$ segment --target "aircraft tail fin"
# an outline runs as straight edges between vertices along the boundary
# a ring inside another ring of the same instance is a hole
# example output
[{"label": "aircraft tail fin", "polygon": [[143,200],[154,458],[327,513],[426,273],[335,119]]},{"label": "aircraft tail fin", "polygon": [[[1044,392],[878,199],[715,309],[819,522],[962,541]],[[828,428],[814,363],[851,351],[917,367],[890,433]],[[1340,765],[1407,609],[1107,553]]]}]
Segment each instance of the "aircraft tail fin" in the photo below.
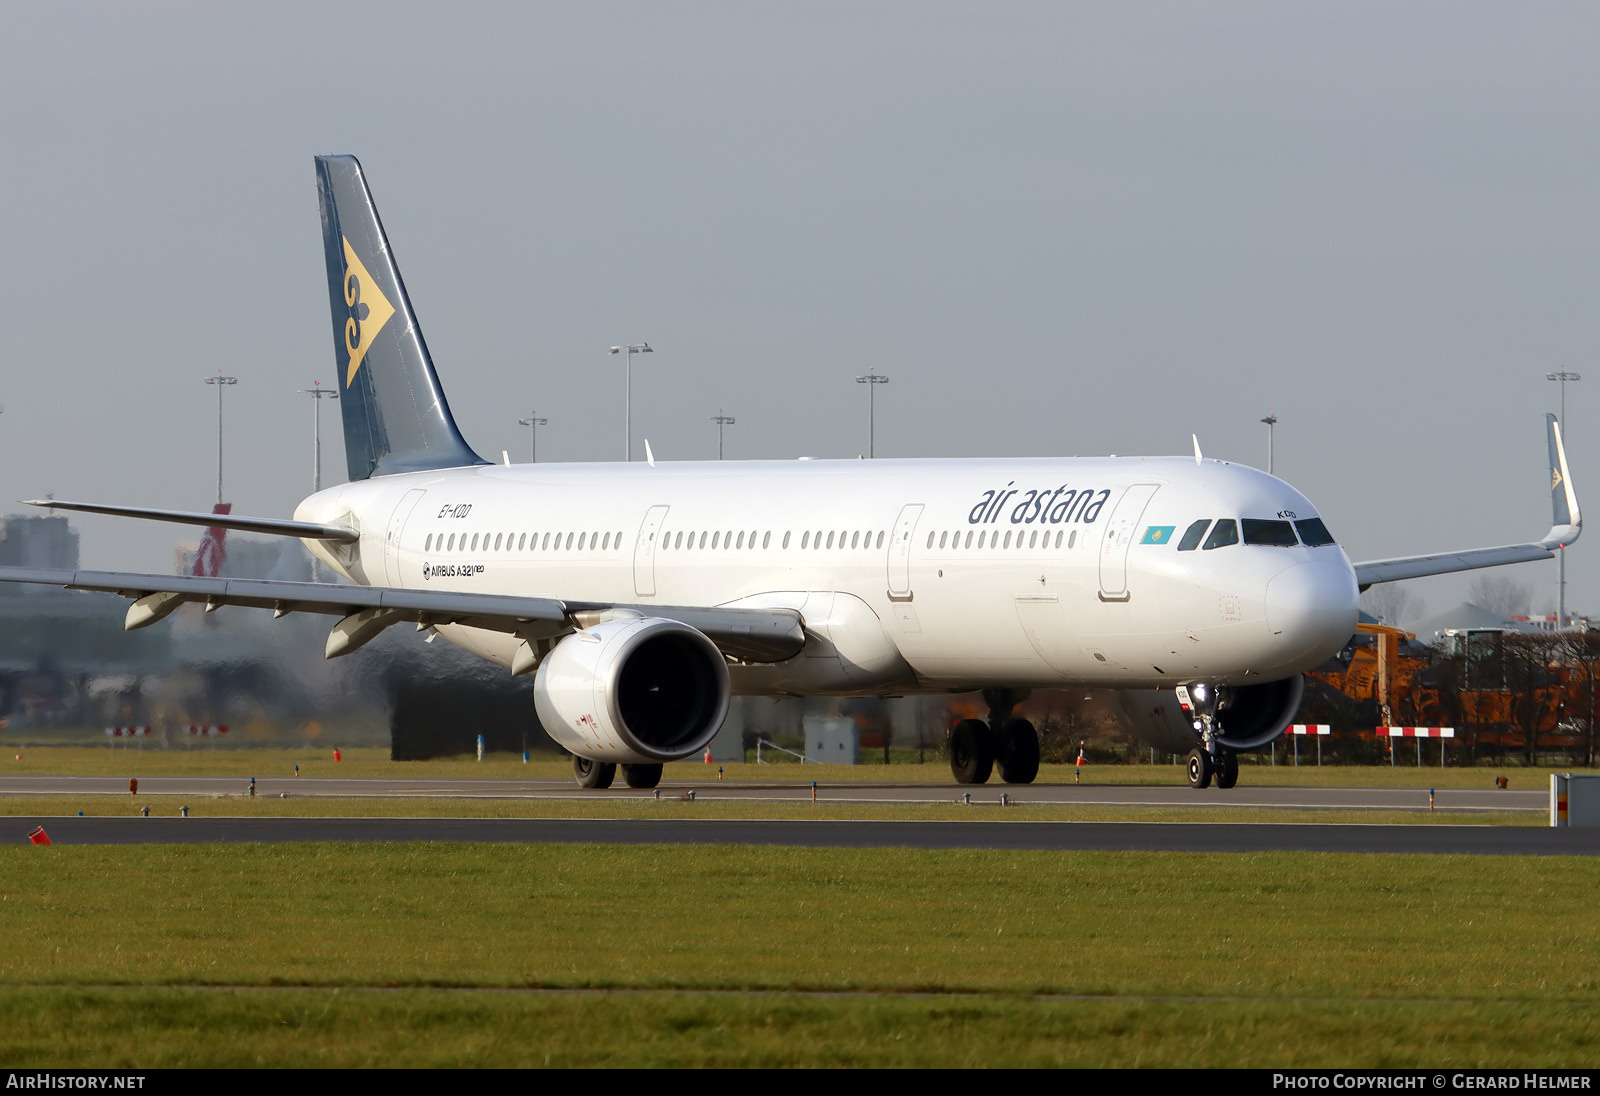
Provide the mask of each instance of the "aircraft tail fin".
[{"label": "aircraft tail fin", "polygon": [[349,476],[352,482],[380,475],[487,463],[463,439],[450,412],[358,160],[352,156],[316,156],[316,164],[340,399]]}]

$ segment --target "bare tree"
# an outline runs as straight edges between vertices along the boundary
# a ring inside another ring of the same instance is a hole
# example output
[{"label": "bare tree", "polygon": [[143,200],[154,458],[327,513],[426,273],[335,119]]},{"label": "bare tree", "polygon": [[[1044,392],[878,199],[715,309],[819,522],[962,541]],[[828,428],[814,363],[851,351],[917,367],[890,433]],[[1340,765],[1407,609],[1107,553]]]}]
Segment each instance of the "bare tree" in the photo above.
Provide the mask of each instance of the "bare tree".
[{"label": "bare tree", "polygon": [[1557,634],[1561,655],[1571,674],[1571,681],[1568,692],[1576,702],[1577,711],[1568,709],[1566,715],[1584,720],[1585,725],[1585,765],[1592,767],[1596,763],[1597,721],[1600,715],[1600,661],[1600,632],[1571,630]]},{"label": "bare tree", "polygon": [[1407,584],[1399,582],[1376,584],[1360,595],[1361,608],[1387,625],[1395,627],[1422,617],[1426,611],[1426,604]]},{"label": "bare tree", "polygon": [[1526,616],[1529,612],[1531,588],[1502,575],[1481,575],[1473,580],[1470,587],[1470,595],[1474,604],[1505,617]]}]

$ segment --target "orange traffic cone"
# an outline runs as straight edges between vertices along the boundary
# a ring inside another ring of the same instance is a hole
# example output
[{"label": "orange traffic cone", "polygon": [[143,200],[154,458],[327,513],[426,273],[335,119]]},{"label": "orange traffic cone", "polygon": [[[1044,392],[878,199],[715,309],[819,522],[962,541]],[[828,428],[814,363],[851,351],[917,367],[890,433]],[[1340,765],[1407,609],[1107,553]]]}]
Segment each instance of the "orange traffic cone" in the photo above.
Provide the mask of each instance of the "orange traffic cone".
[{"label": "orange traffic cone", "polygon": [[41,825],[28,834],[29,841],[36,845],[51,845],[52,843]]}]

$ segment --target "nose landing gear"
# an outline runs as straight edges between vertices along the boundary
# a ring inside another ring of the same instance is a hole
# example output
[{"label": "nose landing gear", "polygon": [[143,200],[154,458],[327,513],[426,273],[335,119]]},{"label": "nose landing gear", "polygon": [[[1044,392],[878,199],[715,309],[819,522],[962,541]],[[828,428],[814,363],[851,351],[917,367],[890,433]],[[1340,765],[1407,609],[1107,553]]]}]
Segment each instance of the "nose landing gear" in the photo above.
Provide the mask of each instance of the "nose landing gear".
[{"label": "nose landing gear", "polygon": [[1230,698],[1224,688],[1201,682],[1178,687],[1176,691],[1181,706],[1194,717],[1194,729],[1201,735],[1201,746],[1191,751],[1188,761],[1188,776],[1191,787],[1201,789],[1209,787],[1214,778],[1219,789],[1231,789],[1236,785],[1238,777],[1238,759],[1236,753],[1219,743],[1219,713],[1227,704]]}]

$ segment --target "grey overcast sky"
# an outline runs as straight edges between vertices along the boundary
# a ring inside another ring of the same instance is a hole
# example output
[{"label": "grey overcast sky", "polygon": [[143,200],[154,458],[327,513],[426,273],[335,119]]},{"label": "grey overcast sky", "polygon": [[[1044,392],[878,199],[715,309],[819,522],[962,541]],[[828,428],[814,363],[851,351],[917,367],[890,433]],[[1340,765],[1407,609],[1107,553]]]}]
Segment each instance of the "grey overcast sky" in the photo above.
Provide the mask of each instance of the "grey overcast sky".
[{"label": "grey overcast sky", "polygon": [[[877,395],[880,456],[1186,453],[1196,432],[1207,455],[1264,465],[1267,413],[1278,414],[1277,472],[1309,495],[1354,559],[1526,540],[1549,525],[1541,415],[1560,398],[1546,371],[1586,372],[1567,393],[1575,481],[1600,514],[1600,369],[1595,368],[1600,190],[1600,6],[1591,3],[702,3],[260,4],[0,4],[0,403],[0,493],[207,509],[214,498],[215,371],[240,378],[228,392],[227,495],[244,514],[286,515],[310,486],[310,400],[295,391],[333,373],[312,154],[349,151],[362,159],[459,424],[481,453],[527,459],[529,410],[551,419],[538,440],[541,460],[611,460],[621,456],[622,376],[609,344],[648,340],[658,353],[635,361],[635,431],[665,460],[716,456],[714,413],[727,409],[729,457],[852,456],[867,449],[866,389],[852,380],[871,366],[893,378]],[[112,519],[80,518],[85,566],[167,571],[180,530]],[[1569,605],[1600,613],[1600,528],[1569,554]],[[1554,606],[1554,564],[1517,568],[1541,609]],[[1435,612],[1466,595],[1465,577],[1414,584]],[[343,476],[336,416],[328,416],[326,469]]]}]

